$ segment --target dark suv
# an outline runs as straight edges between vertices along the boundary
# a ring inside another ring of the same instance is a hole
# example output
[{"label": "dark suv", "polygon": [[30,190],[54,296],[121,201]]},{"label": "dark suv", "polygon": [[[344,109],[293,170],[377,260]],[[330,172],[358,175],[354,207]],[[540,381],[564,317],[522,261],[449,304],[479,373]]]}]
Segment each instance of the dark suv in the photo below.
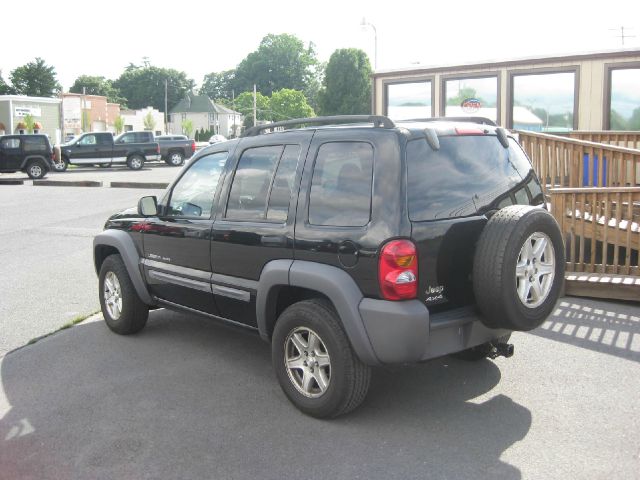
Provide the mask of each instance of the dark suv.
[{"label": "dark suv", "polygon": [[8,135],[0,136],[0,173],[11,173],[19,171],[25,172],[31,179],[42,179],[53,167],[53,151],[47,135],[31,134],[29,135]]},{"label": "dark suv", "polygon": [[[360,405],[368,390],[371,366],[420,362],[452,353],[469,360],[513,354],[508,338],[513,330],[527,331],[541,325],[558,299],[563,279],[564,249],[557,223],[545,208],[543,193],[525,153],[507,131],[481,119],[467,121],[440,119],[397,122],[377,116],[307,118],[250,128],[242,138],[213,145],[198,152],[161,198],[143,197],[136,208],[112,216],[93,243],[102,312],[109,328],[120,334],[134,334],[144,327],[150,307],[163,307],[196,313],[253,329],[272,345],[273,367],[284,393],[300,410],[317,417],[337,416]],[[281,130],[302,123],[306,128]]]}]

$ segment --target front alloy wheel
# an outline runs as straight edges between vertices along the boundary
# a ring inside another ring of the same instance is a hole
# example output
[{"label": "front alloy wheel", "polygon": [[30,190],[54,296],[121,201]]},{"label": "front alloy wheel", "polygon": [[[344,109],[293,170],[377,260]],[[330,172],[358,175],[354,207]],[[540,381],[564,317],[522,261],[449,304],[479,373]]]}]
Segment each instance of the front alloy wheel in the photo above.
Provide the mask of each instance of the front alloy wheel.
[{"label": "front alloy wheel", "polygon": [[122,311],[122,293],[120,283],[117,276],[110,270],[105,276],[103,288],[103,293],[105,306],[109,314],[113,320],[117,320],[120,318]]},{"label": "front alloy wheel", "polygon": [[304,327],[298,327],[291,331],[285,340],[285,355],[284,362],[289,378],[298,392],[309,398],[317,398],[324,394],[329,386],[331,379],[331,364],[329,355],[325,344],[319,335],[312,330]]},{"label": "front alloy wheel", "polygon": [[553,245],[550,239],[544,232],[534,232],[525,241],[520,251],[517,262],[515,275],[518,297],[526,308],[535,308],[541,305],[547,298],[552,288],[556,266]]}]

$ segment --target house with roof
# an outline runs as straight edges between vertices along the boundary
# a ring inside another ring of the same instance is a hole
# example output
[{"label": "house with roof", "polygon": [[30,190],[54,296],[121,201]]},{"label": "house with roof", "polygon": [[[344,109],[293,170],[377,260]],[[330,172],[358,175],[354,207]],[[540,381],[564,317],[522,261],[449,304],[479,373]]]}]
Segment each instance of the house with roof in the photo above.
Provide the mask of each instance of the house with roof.
[{"label": "house with roof", "polygon": [[243,117],[240,113],[221,105],[215,103],[206,95],[199,95],[189,92],[169,113],[169,122],[168,129],[171,134],[184,134],[182,125],[185,120],[191,120],[194,128],[194,132],[202,129],[212,131],[216,134],[221,134],[228,138],[238,136],[242,127]]}]

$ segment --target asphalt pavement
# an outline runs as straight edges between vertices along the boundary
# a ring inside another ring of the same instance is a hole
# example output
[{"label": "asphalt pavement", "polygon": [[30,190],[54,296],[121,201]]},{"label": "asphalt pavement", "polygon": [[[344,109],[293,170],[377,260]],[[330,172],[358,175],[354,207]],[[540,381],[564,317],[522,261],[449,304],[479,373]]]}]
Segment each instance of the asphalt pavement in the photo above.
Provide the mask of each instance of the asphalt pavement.
[{"label": "asphalt pavement", "polygon": [[349,415],[328,421],[315,420],[298,412],[279,389],[270,362],[269,346],[253,333],[228,327],[207,319],[160,310],[152,311],[147,327],[136,336],[124,337],[111,333],[99,316],[6,355],[0,363],[0,470],[6,479],[257,479],[310,478],[345,479],[639,479],[640,402],[640,319],[637,307],[591,300],[564,298],[549,321],[533,333],[514,333],[515,356],[469,363],[446,357],[417,366],[375,369],[369,394],[362,406]]}]

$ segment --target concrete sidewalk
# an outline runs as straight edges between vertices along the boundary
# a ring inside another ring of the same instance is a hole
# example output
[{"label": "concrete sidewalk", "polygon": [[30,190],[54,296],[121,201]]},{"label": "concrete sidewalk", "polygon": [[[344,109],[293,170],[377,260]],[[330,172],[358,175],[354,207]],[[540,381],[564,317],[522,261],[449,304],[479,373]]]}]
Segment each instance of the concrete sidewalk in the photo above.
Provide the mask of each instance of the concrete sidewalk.
[{"label": "concrete sidewalk", "polygon": [[626,305],[565,297],[545,326],[531,333],[517,333],[511,338],[517,349],[513,358],[467,363],[447,357],[414,367],[376,369],[369,395],[359,410],[333,421],[319,421],[302,415],[284,398],[270,366],[270,347],[255,335],[202,318],[159,310],[151,312],[148,325],[140,334],[126,338],[110,333],[99,316],[6,355],[0,362],[0,477],[10,479],[205,479],[359,478],[366,479],[461,479],[640,478],[640,308]]}]

